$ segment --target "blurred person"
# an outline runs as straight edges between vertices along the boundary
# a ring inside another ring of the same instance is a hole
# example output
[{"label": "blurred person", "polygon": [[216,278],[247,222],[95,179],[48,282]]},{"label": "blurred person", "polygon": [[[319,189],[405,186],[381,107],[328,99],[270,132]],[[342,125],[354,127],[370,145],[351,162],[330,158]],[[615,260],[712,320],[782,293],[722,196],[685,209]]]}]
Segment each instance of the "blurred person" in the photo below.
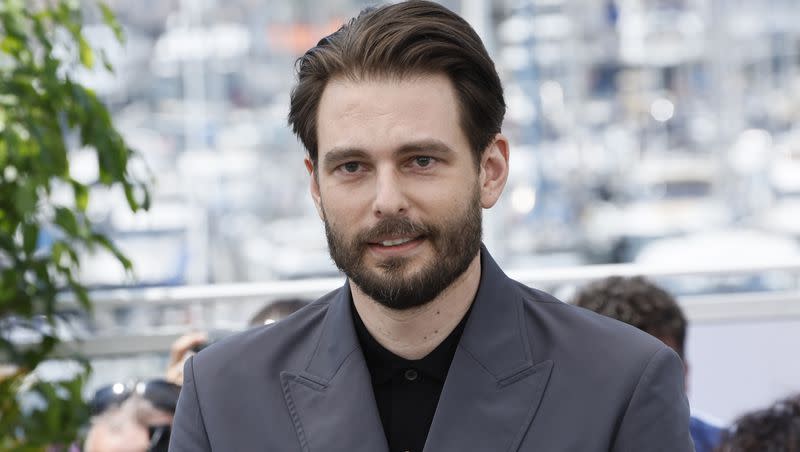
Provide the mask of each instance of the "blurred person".
[{"label": "blurred person", "polygon": [[119,406],[112,409],[92,419],[83,450],[87,452],[146,452],[149,446],[149,441],[147,428],[138,422],[128,407]]},{"label": "blurred person", "polygon": [[170,355],[165,374],[165,379],[170,382],[179,386],[183,385],[183,374],[184,364],[187,359],[199,349],[208,343],[209,338],[207,332],[190,332],[179,337],[173,342],[170,348]]},{"label": "blurred person", "polygon": [[[643,277],[625,277],[613,276],[587,285],[578,292],[571,303],[628,324],[656,337],[674,350],[684,362],[684,379],[688,373],[688,364],[685,357],[685,345],[687,326],[686,317],[674,297],[660,287]],[[690,420],[690,431],[697,452],[711,452],[719,444],[722,429],[693,415]]]},{"label": "blurred person", "polygon": [[[209,334],[205,332],[191,332],[177,338],[171,346],[170,356],[165,375],[166,380],[179,386],[183,384],[183,370],[185,361],[190,356],[209,345]],[[278,299],[268,303],[250,318],[248,325],[254,327],[271,324],[283,319],[308,304],[307,300],[296,298]],[[221,336],[220,332],[216,332],[215,336]]]},{"label": "blurred person", "polygon": [[658,340],[634,328],[575,307],[507,278],[482,244],[482,212],[498,201],[508,177],[509,141],[499,132],[506,107],[498,74],[478,35],[464,20],[441,5],[423,0],[369,8],[310,50],[297,62],[298,81],[291,95],[289,121],[306,148],[310,192],[325,227],[331,258],[348,277],[342,288],[328,294],[283,321],[225,338],[187,359],[183,385],[169,450],[180,452],[245,450],[288,451],[501,451],[691,451],[688,403],[684,393],[682,364],[676,353]]},{"label": "blurred person", "polygon": [[290,299],[279,299],[267,304],[252,317],[249,323],[250,327],[272,324],[290,315],[309,304],[309,301],[296,298]]},{"label": "blurred person", "polygon": [[163,380],[157,379],[126,384],[116,383],[99,388],[89,403],[92,418],[84,448],[87,452],[133,452],[137,451],[164,452],[168,447],[174,413],[180,391],[180,387]]},{"label": "blurred person", "polygon": [[722,443],[716,451],[721,452],[800,452],[800,393],[779,401],[769,408],[748,413],[737,419],[730,430],[723,435]]}]

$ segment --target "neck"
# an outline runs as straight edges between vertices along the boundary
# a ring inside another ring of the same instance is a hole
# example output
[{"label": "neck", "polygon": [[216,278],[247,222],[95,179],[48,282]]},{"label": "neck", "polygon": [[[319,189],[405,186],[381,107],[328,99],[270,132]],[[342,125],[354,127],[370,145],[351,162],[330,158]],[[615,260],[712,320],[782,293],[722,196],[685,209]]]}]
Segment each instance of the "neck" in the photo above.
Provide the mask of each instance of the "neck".
[{"label": "neck", "polygon": [[465,272],[437,297],[425,305],[405,310],[398,310],[387,308],[366,295],[351,280],[350,285],[355,309],[369,332],[384,348],[401,357],[412,360],[421,359],[432,351],[455,329],[469,309],[476,295],[480,280],[481,271],[480,254],[477,254]]}]

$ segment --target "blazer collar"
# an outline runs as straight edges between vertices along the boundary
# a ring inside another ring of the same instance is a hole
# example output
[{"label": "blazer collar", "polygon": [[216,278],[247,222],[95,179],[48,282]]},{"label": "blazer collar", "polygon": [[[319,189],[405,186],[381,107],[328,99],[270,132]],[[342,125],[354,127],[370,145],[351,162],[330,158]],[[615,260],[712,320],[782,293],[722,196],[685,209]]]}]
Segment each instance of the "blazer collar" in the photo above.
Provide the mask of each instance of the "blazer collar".
[{"label": "blazer collar", "polygon": [[522,305],[518,292],[513,285],[518,284],[507,277],[484,247],[481,247],[481,280],[460,345],[496,378],[501,379],[531,365],[531,354],[523,320]]},{"label": "blazer collar", "polygon": [[316,348],[306,368],[300,372],[286,370],[280,374],[286,404],[295,427],[301,447],[304,452],[327,450],[364,450],[379,452],[388,452],[388,447],[374,397],[370,375],[357,339],[351,315],[350,289],[347,281],[330,302]]},{"label": "blazer collar", "polygon": [[467,450],[516,451],[522,442],[537,411],[548,382],[553,365],[553,361],[533,362],[523,301],[514,281],[505,275],[484,247],[481,247],[481,281],[464,332],[450,368],[426,443],[424,452]]}]

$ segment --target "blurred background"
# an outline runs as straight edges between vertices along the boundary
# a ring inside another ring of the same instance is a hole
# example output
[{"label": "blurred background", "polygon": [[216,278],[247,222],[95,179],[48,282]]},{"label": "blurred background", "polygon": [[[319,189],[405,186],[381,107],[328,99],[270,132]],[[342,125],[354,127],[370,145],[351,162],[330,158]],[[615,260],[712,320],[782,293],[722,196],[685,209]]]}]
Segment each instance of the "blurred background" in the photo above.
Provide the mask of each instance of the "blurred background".
[{"label": "blurred background", "polygon": [[[503,78],[508,108],[504,129],[511,142],[511,175],[502,201],[485,215],[485,242],[502,266],[519,279],[568,298],[578,284],[610,274],[648,274],[676,294],[689,316],[690,399],[693,408],[725,421],[800,388],[800,18],[798,0],[455,0],[442,3],[465,16],[481,35]],[[90,214],[132,260],[137,274],[132,280],[111,257],[93,256],[82,265],[83,281],[94,289],[95,317],[76,316],[64,334],[82,343],[94,364],[93,386],[126,378],[155,376],[164,370],[170,343],[180,334],[195,329],[223,332],[242,329],[251,315],[271,300],[290,295],[312,298],[343,282],[329,258],[322,226],[308,194],[303,149],[286,124],[294,60],[369,3],[356,0],[121,0],[108,2],[126,29],[127,43],[122,47],[101,24],[84,30],[91,44],[106,51],[117,75],[83,70],[75,75],[102,96],[113,112],[115,123],[155,177],[153,208],[147,213],[131,215],[121,194],[105,190],[97,181],[95,153],[75,149],[69,163],[76,178],[92,185]]]}]

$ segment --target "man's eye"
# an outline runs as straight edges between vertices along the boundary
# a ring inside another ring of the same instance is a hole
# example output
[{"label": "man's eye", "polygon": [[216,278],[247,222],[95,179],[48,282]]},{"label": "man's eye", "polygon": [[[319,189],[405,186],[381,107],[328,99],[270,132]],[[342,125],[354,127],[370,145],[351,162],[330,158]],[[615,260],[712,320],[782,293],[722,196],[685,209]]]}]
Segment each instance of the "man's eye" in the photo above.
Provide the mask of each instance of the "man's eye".
[{"label": "man's eye", "polygon": [[432,163],[433,159],[430,157],[420,156],[422,157],[415,157],[415,162],[418,166],[422,167],[426,167],[430,165]]},{"label": "man's eye", "polygon": [[343,164],[341,167],[345,172],[349,173],[353,173],[357,172],[360,168],[360,164],[356,162],[350,162]]}]

